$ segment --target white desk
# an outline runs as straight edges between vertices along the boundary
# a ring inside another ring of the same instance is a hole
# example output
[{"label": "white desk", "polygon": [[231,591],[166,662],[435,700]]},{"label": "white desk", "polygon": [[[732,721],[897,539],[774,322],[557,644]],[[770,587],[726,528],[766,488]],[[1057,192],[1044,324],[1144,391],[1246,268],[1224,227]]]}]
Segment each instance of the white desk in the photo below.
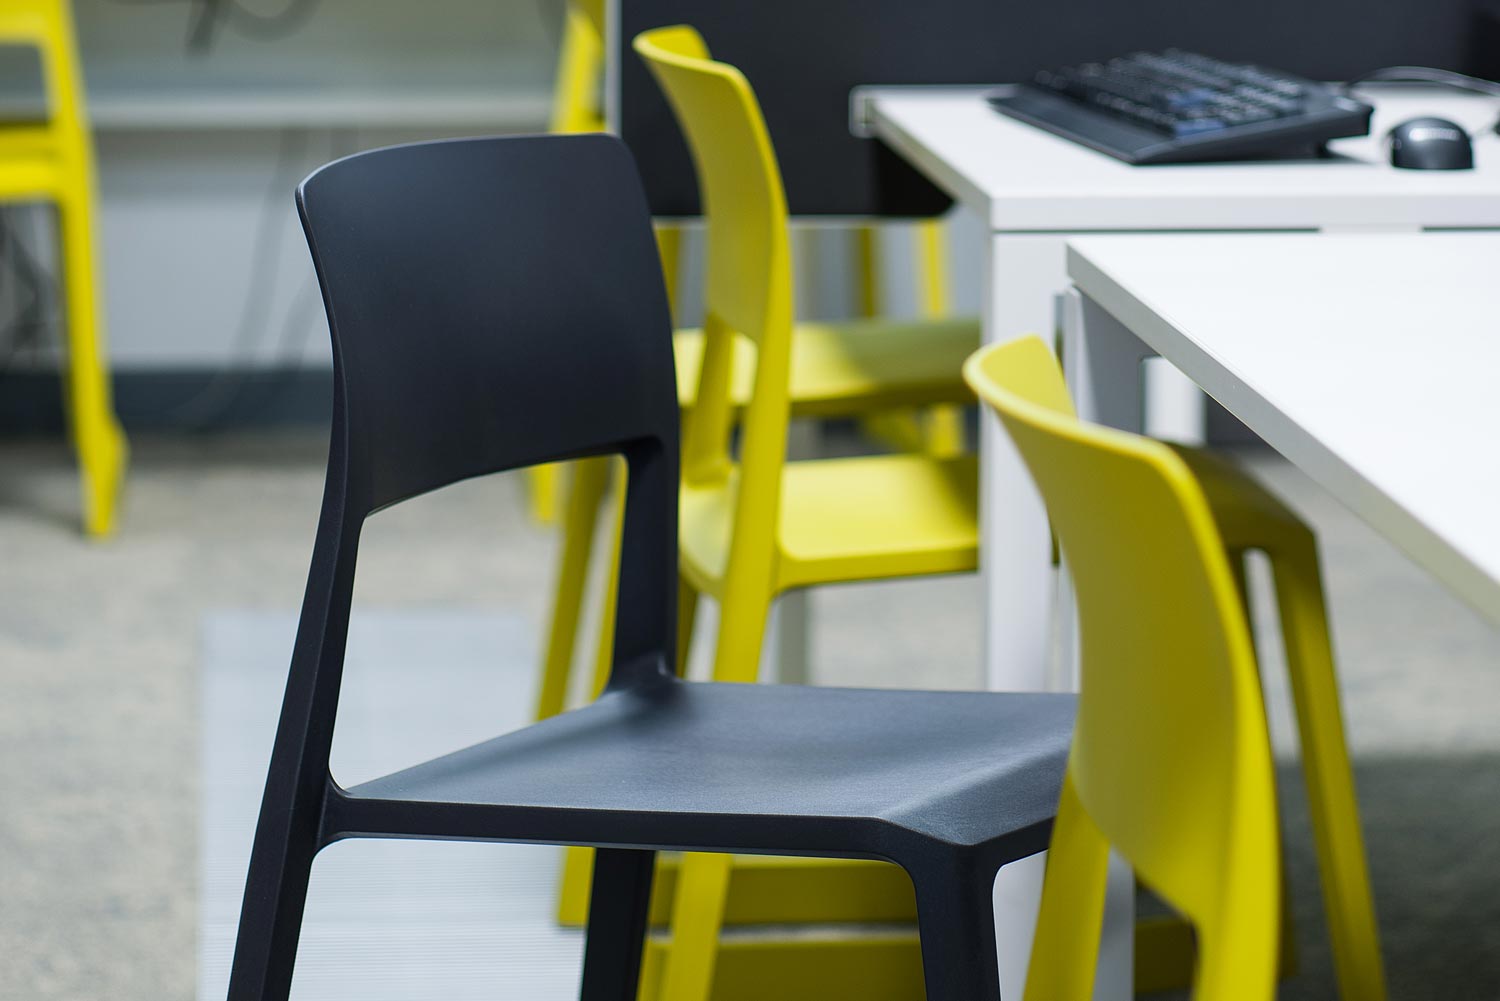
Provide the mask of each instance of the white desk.
[{"label": "white desk", "polygon": [[1500,233],[1342,236],[1297,235],[1144,237],[1091,237],[1068,241],[1067,270],[1077,290],[1065,313],[1064,356],[1081,414],[1128,430],[1141,424],[1138,361],[1151,352],[1166,358],[1267,442],[1493,621],[1500,625]]},{"label": "white desk", "polygon": [[[1398,171],[1387,164],[1379,138],[1393,123],[1422,113],[1441,114],[1474,129],[1486,128],[1500,112],[1500,101],[1432,90],[1381,88],[1362,92],[1378,106],[1372,137],[1335,142],[1337,157],[1329,160],[1136,168],[1000,115],[983,102],[980,89],[924,88],[871,88],[855,92],[854,120],[908,159],[989,224],[983,320],[988,343],[1055,329],[1054,298],[1066,285],[1064,244],[1069,235],[1095,231],[1280,230],[1408,231],[1447,227],[1500,227],[1500,139],[1490,133],[1476,143],[1476,170],[1467,172]],[[1046,566],[1051,552],[1041,503],[995,421],[986,418],[982,427],[982,560],[987,592],[987,674],[992,689],[1033,690],[1057,684],[1046,663],[1053,589],[1037,586],[1037,568]],[[1152,428],[1191,428],[1197,418],[1191,407]]]}]

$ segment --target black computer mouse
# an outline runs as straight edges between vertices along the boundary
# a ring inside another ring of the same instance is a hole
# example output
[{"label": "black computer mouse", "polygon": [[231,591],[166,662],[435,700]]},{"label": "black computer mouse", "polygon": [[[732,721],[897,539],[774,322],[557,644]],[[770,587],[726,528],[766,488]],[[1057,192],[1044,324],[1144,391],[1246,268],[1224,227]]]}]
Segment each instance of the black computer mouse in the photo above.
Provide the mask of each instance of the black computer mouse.
[{"label": "black computer mouse", "polygon": [[1390,158],[1393,166],[1408,169],[1435,169],[1444,170],[1473,169],[1473,145],[1466,130],[1452,121],[1436,117],[1420,117],[1403,122],[1394,127],[1388,135]]}]

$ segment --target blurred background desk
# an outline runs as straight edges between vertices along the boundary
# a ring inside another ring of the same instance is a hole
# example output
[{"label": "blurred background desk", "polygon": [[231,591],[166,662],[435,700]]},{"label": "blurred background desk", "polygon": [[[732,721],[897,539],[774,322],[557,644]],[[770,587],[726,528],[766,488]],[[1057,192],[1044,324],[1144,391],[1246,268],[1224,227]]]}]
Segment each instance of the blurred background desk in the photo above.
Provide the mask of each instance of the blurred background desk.
[{"label": "blurred background desk", "polygon": [[[1066,285],[1065,246],[1067,235],[1095,231],[1136,232],[1233,230],[1404,231],[1451,228],[1500,228],[1500,141],[1491,130],[1496,102],[1442,91],[1380,87],[1361,91],[1377,108],[1371,136],[1333,143],[1333,159],[1136,168],[1000,115],[985,104],[980,88],[869,89],[854,95],[854,121],[900,153],[987,222],[988,234],[982,314],[987,342],[1056,329],[1054,296]],[[1054,588],[1036,586],[1039,569],[1050,565],[1050,536],[1034,489],[994,421],[981,424],[982,571],[986,581],[986,663],[991,688],[1029,690],[1061,683],[1047,656]],[[1443,115],[1481,132],[1473,172],[1403,171],[1388,166],[1381,138],[1394,123],[1421,114]],[[1162,378],[1151,393],[1151,432],[1192,439],[1201,429],[1202,398]],[[1275,291],[1274,284],[1252,272],[1232,273],[1226,264],[1223,309],[1227,316]],[[1330,253],[1328,270],[1344,266]]]}]

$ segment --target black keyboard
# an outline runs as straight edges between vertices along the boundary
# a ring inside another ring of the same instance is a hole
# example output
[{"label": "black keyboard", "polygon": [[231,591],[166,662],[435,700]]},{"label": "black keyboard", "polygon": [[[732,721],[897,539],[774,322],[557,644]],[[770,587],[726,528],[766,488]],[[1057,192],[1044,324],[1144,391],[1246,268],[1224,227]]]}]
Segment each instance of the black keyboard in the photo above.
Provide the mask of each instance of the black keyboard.
[{"label": "black keyboard", "polygon": [[1333,87],[1250,64],[1233,63],[1170,48],[1162,53],[1135,53],[1102,63],[1090,63],[1037,74],[1035,80],[990,96],[989,101],[1000,112],[1132,164],[1158,164],[1309,156],[1318,154],[1328,140],[1368,134],[1372,108]]}]

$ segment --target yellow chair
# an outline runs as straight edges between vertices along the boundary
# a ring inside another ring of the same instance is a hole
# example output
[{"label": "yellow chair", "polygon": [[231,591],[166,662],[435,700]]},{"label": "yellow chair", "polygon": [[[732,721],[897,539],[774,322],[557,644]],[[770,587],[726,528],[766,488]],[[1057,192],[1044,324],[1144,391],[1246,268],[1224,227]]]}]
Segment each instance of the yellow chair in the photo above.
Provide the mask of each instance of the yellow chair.
[{"label": "yellow chair", "polygon": [[94,536],[108,535],[115,526],[117,502],[127,460],[127,444],[114,413],[98,299],[99,285],[96,261],[94,167],[68,0],[5,0],[0,6],[0,43],[33,46],[41,53],[48,110],[45,122],[0,124],[0,203],[50,202],[58,211],[66,321],[67,367],[65,395],[71,432],[81,468],[85,531]]},{"label": "yellow chair", "polygon": [[[708,246],[703,356],[692,410],[686,415],[681,512],[682,629],[688,634],[698,593],[719,598],[720,618],[713,668],[716,680],[754,682],[770,603],[786,589],[843,581],[972,570],[976,564],[975,463],[972,457],[944,460],[920,454],[787,463],[784,449],[796,370],[789,230],[780,176],[755,96],[737,69],[710,61],[701,38],[689,27],[646,32],[634,44],[668,95],[694,155],[704,196]],[[730,856],[688,856],[677,880],[672,913],[672,950],[662,977],[662,997],[676,1001],[709,996],[732,867]],[[735,361],[745,362],[736,334],[752,344],[754,366],[748,403],[737,409]],[[735,417],[742,430],[737,459],[729,453]]]},{"label": "yellow chair", "polygon": [[[1248,551],[1264,551],[1272,568],[1302,748],[1302,758],[1334,960],[1342,998],[1383,1000],[1386,989],[1376,921],[1336,685],[1315,536],[1291,510],[1235,466],[1206,452],[1174,446],[1159,446],[1192,475],[1211,513],[1214,529],[1242,603],[1246,600],[1244,568]],[[1054,422],[1070,423],[1075,414],[1052,355],[1035,337],[979,353],[965,372],[982,397],[998,406],[1018,396],[1052,412]],[[1145,507],[1121,505],[1112,495],[1108,507],[1088,508],[1094,518],[1123,518],[1122,536],[1151,530],[1154,520]],[[1155,583],[1154,568],[1172,572],[1176,564],[1162,556],[1134,562],[1118,586],[1126,591]],[[1067,535],[1052,494],[1043,489],[1076,578],[1079,557],[1067,548]],[[1085,688],[1088,692],[1089,623],[1080,580]],[[1088,505],[1104,478],[1096,472],[1077,493],[1075,505]],[[1191,624],[1180,600],[1162,598],[1172,620]],[[1033,466],[1063,463],[1039,452],[1026,454]],[[1108,442],[1127,439],[1104,432],[1087,432]],[[1127,676],[1116,660],[1108,668]],[[1008,429],[1020,418],[1007,417]]]},{"label": "yellow chair", "polygon": [[1207,499],[1181,457],[1160,443],[1077,421],[1051,352],[1034,336],[982,351],[966,365],[966,375],[983,400],[995,408],[1037,482],[1073,574],[1079,604],[1082,672],[1078,718],[1051,846],[1026,989],[1028,1001],[1083,1001],[1092,995],[1109,848],[1132,863],[1139,878],[1193,923],[1199,948],[1192,995],[1198,1001],[1271,1001],[1277,972],[1279,872],[1274,776],[1259,679],[1240,595]]},{"label": "yellow chair", "polygon": [[[959,373],[960,362],[978,344],[979,326],[975,320],[861,321],[795,324],[790,346],[790,411],[797,417],[819,418],[973,400]],[[830,867],[826,862],[779,859],[747,859],[737,875],[729,915],[737,922],[812,920],[903,920],[915,914],[910,884],[895,868],[864,863]],[[537,715],[544,717],[560,711],[566,700],[598,510],[611,477],[603,461],[574,464],[565,516],[564,535]],[[695,412],[703,363],[713,339],[702,330],[687,330],[675,335],[679,393],[685,416]],[[737,333],[726,340],[733,355],[727,405],[730,420],[737,420],[753,396],[759,349],[750,337]],[[580,923],[586,912],[590,852],[575,850],[568,853],[558,916],[565,923]],[[654,920],[665,921],[669,914],[677,866],[670,862],[659,866]],[[784,237],[786,229],[785,205],[778,201],[777,217]],[[607,638],[613,626],[606,616],[599,632]],[[609,662],[604,655],[596,664],[597,679]],[[802,892],[794,899],[787,890],[799,882]],[[614,603],[611,594],[604,603],[607,616]],[[607,639],[598,648],[607,656]],[[972,555],[962,565],[972,567]]]}]

